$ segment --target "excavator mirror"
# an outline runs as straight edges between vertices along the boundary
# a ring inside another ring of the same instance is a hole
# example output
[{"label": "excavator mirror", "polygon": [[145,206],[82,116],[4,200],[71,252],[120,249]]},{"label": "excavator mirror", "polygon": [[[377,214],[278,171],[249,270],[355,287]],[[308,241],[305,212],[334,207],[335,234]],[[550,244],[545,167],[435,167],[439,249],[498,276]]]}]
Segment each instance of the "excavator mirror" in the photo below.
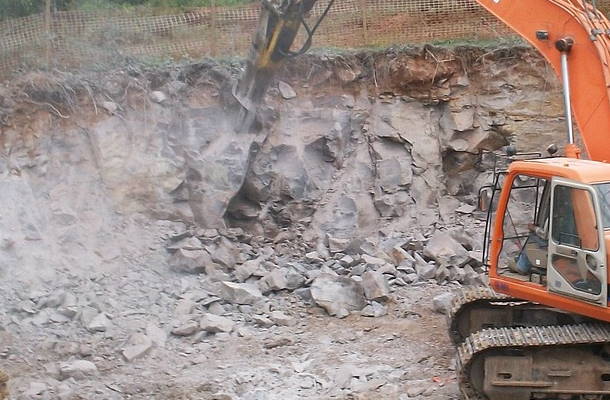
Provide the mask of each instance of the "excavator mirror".
[{"label": "excavator mirror", "polygon": [[490,186],[484,186],[479,190],[478,199],[478,207],[480,211],[487,212],[489,209],[491,205],[491,201],[493,193],[493,188]]}]

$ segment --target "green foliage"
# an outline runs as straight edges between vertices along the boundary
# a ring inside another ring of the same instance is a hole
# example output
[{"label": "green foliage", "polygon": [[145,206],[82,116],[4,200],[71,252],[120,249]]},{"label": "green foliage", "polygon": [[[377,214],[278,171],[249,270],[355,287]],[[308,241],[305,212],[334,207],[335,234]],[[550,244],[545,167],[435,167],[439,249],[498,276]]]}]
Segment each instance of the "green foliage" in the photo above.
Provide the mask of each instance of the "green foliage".
[{"label": "green foliage", "polygon": [[43,2],[40,0],[0,0],[0,17],[1,19],[25,16],[31,14],[36,13],[41,11]]},{"label": "green foliage", "polygon": [[[148,7],[171,8],[204,7],[213,5],[220,6],[228,6],[237,5],[254,2],[259,0],[51,0],[52,10],[71,10],[75,9],[90,10],[109,8],[141,6]],[[44,8],[45,0],[0,0],[0,19],[20,17],[42,12]]]}]

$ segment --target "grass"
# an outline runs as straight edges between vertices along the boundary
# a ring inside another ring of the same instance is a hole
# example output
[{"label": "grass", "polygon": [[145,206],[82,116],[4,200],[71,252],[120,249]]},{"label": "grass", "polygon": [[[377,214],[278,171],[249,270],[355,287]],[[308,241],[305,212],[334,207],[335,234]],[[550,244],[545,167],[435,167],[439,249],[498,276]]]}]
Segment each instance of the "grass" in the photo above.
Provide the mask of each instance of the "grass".
[{"label": "grass", "polygon": [[[51,0],[52,7],[56,10],[83,10],[90,11],[102,9],[142,7],[155,8],[176,8],[205,7],[214,6],[227,7],[240,5],[259,1],[257,0]],[[41,13],[44,8],[45,0],[0,0],[0,20],[27,16],[33,14]]]}]

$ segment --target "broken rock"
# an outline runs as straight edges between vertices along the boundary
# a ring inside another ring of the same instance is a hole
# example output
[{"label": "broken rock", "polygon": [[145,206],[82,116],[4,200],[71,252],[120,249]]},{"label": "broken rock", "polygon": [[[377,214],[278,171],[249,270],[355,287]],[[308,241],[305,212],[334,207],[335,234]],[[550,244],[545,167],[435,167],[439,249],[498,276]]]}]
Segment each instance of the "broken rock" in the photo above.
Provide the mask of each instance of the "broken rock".
[{"label": "broken rock", "polygon": [[358,311],[365,307],[366,301],[363,288],[360,284],[349,278],[327,274],[322,274],[313,281],[310,289],[312,297],[318,306],[323,308],[331,315],[340,317],[344,317],[348,315],[350,311]]},{"label": "broken rock", "polygon": [[289,286],[286,277],[287,272],[288,272],[286,268],[277,268],[262,278],[258,283],[260,288],[263,293],[266,293],[270,291],[276,291],[285,289]]},{"label": "broken rock", "polygon": [[454,297],[453,293],[443,293],[433,298],[432,306],[435,311],[442,314],[447,314],[449,310]]},{"label": "broken rock", "polygon": [[69,362],[61,363],[59,369],[60,377],[63,379],[73,378],[77,380],[86,378],[97,373],[97,368],[94,363],[86,360],[77,360]]},{"label": "broken rock", "polygon": [[178,272],[197,273],[204,272],[206,264],[210,264],[212,261],[210,256],[205,250],[193,250],[179,249],[169,258],[169,264],[171,268]]},{"label": "broken rock", "polygon": [[225,317],[224,317],[208,313],[201,318],[200,323],[200,329],[212,333],[224,332],[228,333],[232,331],[235,324],[233,321]]},{"label": "broken rock", "polygon": [[152,348],[153,344],[152,339],[147,336],[143,334],[138,333],[131,336],[129,340],[129,344],[123,349],[122,354],[126,361],[130,362],[145,355]]},{"label": "broken rock", "polygon": [[225,301],[236,304],[254,304],[263,298],[261,291],[256,286],[245,283],[235,283],[227,281],[220,282],[221,296]]},{"label": "broken rock", "polygon": [[386,307],[380,303],[374,301],[369,305],[368,305],[363,309],[362,309],[360,313],[362,316],[371,317],[380,317],[387,314],[387,307]]},{"label": "broken rock", "polygon": [[107,330],[110,323],[108,318],[105,313],[101,313],[96,316],[86,325],[86,329],[91,332],[103,332]]},{"label": "broken rock", "polygon": [[290,85],[285,82],[281,81],[279,81],[278,86],[279,91],[283,98],[288,100],[291,99],[295,98],[297,95],[295,91]]},{"label": "broken rock", "polygon": [[466,249],[452,237],[450,233],[442,231],[436,231],[424,248],[424,255],[433,259],[440,265],[449,266],[447,265],[460,266],[465,265],[470,259],[470,255]]},{"label": "broken rock", "polygon": [[387,300],[390,294],[390,290],[388,282],[383,274],[375,271],[366,271],[362,276],[362,284],[366,298],[370,300]]},{"label": "broken rock", "polygon": [[189,336],[199,331],[199,327],[200,325],[198,322],[194,321],[187,321],[186,323],[182,324],[175,328],[171,331],[172,334],[178,336]]}]

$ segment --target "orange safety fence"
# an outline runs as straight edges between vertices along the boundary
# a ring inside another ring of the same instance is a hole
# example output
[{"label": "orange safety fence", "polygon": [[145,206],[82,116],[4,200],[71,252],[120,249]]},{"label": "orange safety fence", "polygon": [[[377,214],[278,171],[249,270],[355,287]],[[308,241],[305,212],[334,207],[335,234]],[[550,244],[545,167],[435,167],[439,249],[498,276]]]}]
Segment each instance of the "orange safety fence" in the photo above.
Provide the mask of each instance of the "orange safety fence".
[{"label": "orange safety fence", "polygon": [[[129,57],[149,61],[171,59],[213,57],[225,58],[245,55],[257,25],[260,6],[256,2],[245,6],[199,8],[179,11],[163,9],[142,8],[90,11],[65,11],[0,21],[0,75],[6,76],[13,71],[40,68],[74,69],[112,64]],[[316,34],[313,47],[355,48],[428,43],[457,40],[478,40],[512,38],[515,34],[472,0],[337,0]],[[323,12],[329,0],[319,0],[309,18],[312,22]],[[597,4],[604,11],[610,10],[610,0],[598,0]]]}]

